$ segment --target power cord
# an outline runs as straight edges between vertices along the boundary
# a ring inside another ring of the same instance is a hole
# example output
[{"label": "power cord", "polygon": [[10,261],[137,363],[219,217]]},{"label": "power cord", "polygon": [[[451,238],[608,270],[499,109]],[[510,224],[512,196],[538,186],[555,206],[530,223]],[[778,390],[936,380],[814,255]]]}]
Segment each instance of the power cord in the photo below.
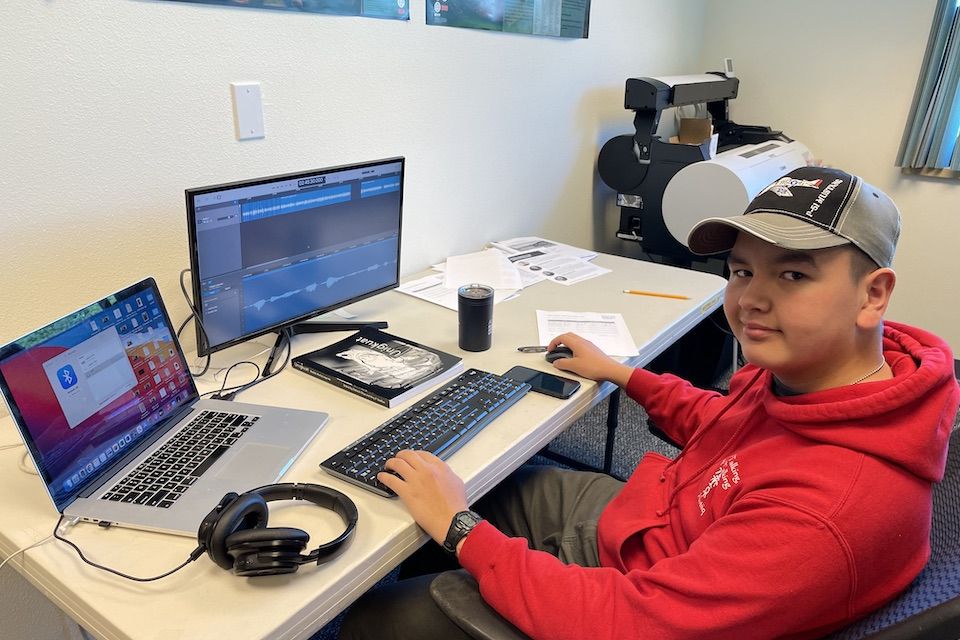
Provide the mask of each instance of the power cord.
[{"label": "power cord", "polygon": [[29,474],[34,475],[40,475],[30,464],[29,456],[29,452],[25,450],[21,456],[18,463],[18,468],[22,471]]},{"label": "power cord", "polygon": [[53,534],[52,534],[36,542],[16,550],[12,553],[0,563],[0,570],[12,559],[16,556],[42,544],[53,538]]},{"label": "power cord", "polygon": [[[277,375],[284,370],[290,361],[291,353],[291,346],[289,336],[285,335],[284,340],[286,351],[285,357],[281,365],[266,376],[260,377],[261,370],[259,366],[252,362],[248,361],[241,361],[234,364],[229,367],[220,390],[213,392],[208,392],[202,395],[214,394],[210,397],[214,399],[232,400],[237,394],[265,381]],[[249,364],[255,367],[257,371],[256,376],[252,381],[244,384],[231,387],[226,387],[227,378],[229,375],[229,371],[240,364]]]},{"label": "power cord", "polygon": [[216,399],[230,400],[246,385],[238,385],[227,389],[226,386],[230,373],[235,367],[246,364],[252,366],[256,369],[256,373],[253,379],[255,380],[259,378],[261,373],[260,367],[255,363],[251,361],[239,361],[226,369],[222,383],[221,388],[210,397]]},{"label": "power cord", "polygon": [[[209,395],[215,399],[231,400],[239,393],[281,372],[289,363],[291,355],[291,347],[289,335],[284,335],[284,342],[286,346],[286,356],[281,366],[264,377],[260,378],[261,370],[259,366],[250,361],[240,361],[226,368],[220,368],[215,372],[215,376],[225,371],[223,383],[218,391],[201,394],[203,396]],[[200,330],[202,343],[205,345],[209,344],[207,333],[196,307],[191,299],[184,282],[184,276],[189,273],[191,269],[184,269],[180,272],[179,279],[180,287],[187,305],[191,313],[181,324],[175,333],[179,339],[184,329],[191,319],[195,321]],[[234,367],[241,364],[249,364],[257,368],[257,376],[251,382],[226,388],[226,382],[230,372]],[[193,376],[198,377],[205,375],[209,370],[211,362],[211,354],[208,348],[204,365],[200,373],[189,371]]]},{"label": "power cord", "polygon": [[21,471],[33,475],[39,475],[37,471],[29,464],[29,451],[27,451],[23,443],[14,443],[0,446],[0,451],[13,449],[19,447],[24,447],[24,451],[18,461],[18,467]]},{"label": "power cord", "polygon": [[[191,313],[181,324],[176,333],[178,340],[182,332],[191,319],[195,321],[200,331],[202,342],[204,346],[209,344],[206,330],[200,318],[200,315],[197,310],[187,291],[184,281],[184,275],[190,273],[190,269],[183,269],[180,273],[179,279],[180,287],[187,305]],[[207,349],[206,359],[202,370],[198,373],[191,372],[191,374],[198,377],[205,375],[210,366],[211,360],[211,352]],[[201,345],[198,343],[198,350]]]},{"label": "power cord", "polygon": [[[213,379],[216,381],[221,381],[221,377],[224,373],[228,371],[230,367],[225,367],[222,366],[214,368],[213,373]],[[271,349],[271,347],[265,346],[260,351],[253,354],[249,356],[250,360],[268,353]]]},{"label": "power cord", "polygon": [[77,553],[82,561],[89,565],[101,570],[108,572],[123,578],[139,582],[146,582],[158,580],[168,576],[180,570],[190,563],[196,560],[203,554],[205,550],[204,546],[200,545],[190,553],[188,559],[173,569],[162,574],[147,578],[132,576],[89,560],[75,543],[67,539],[62,536],[60,526],[64,519],[62,514],[55,528],[52,536],[73,548]]}]

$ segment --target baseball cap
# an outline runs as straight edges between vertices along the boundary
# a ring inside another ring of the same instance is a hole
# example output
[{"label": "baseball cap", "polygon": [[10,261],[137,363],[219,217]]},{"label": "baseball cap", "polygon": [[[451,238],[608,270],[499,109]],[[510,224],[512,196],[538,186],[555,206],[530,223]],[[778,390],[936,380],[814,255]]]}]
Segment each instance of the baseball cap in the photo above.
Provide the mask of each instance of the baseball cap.
[{"label": "baseball cap", "polygon": [[891,266],[900,232],[900,216],[897,207],[885,193],[858,177],[837,169],[820,167],[802,167],[792,171],[764,189],[750,202],[742,215],[727,218],[717,217],[706,218],[693,227],[688,237],[688,247],[696,254],[709,255],[730,251],[740,230],[763,240],[790,250],[810,250],[852,244],[864,252],[880,267]]}]

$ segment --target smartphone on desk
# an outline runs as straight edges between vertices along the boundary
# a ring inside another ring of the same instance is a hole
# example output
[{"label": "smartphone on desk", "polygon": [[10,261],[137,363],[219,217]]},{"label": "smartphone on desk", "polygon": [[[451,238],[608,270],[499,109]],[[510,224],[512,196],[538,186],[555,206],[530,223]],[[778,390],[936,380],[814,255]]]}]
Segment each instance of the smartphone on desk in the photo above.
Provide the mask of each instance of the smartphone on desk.
[{"label": "smartphone on desk", "polygon": [[515,366],[505,373],[505,377],[530,384],[533,391],[563,399],[571,397],[580,387],[580,382],[572,379],[563,377],[522,366]]}]

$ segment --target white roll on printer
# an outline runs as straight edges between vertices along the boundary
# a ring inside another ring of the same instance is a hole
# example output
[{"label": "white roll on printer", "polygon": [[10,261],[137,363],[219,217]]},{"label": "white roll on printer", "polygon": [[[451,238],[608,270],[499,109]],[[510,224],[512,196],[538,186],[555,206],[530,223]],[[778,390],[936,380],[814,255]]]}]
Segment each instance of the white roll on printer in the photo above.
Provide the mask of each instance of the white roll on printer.
[{"label": "white roll on printer", "polygon": [[[740,81],[729,71],[689,76],[627,79],[624,107],[635,111],[635,135],[616,136],[605,144],[600,153],[598,168],[604,183],[618,191],[617,202],[621,209],[618,238],[638,242],[645,253],[674,264],[688,265],[697,258],[686,247],[686,235],[697,222],[709,216],[731,216],[742,213],[749,201],[768,185],[789,171],[812,163],[812,155],[805,145],[765,126],[740,125],[730,120],[728,101],[736,96]],[[705,104],[711,118],[715,140],[708,139],[698,144],[684,144],[662,140],[660,118],[666,108]]]},{"label": "white roll on printer", "polygon": [[791,170],[811,163],[810,153],[806,146],[797,141],[770,140],[766,142],[741,146],[718,154],[711,159],[692,163],[681,168],[667,184],[662,197],[662,216],[667,229],[676,240],[685,246],[689,232],[700,221],[709,216],[731,216],[741,214],[748,204],[760,191]]}]

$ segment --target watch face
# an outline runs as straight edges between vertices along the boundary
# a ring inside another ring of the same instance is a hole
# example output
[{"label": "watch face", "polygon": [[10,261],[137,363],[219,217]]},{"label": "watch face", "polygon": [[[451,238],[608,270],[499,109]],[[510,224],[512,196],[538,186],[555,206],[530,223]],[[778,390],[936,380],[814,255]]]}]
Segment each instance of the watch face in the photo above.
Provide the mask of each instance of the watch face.
[{"label": "watch face", "polygon": [[464,528],[471,527],[478,523],[479,521],[476,516],[472,513],[468,512],[462,512],[457,514],[457,521],[458,525]]},{"label": "watch face", "polygon": [[445,541],[443,545],[446,550],[452,553],[455,551],[456,546],[462,538],[466,536],[473,527],[482,520],[477,514],[469,511],[464,511],[456,514],[452,522]]}]

